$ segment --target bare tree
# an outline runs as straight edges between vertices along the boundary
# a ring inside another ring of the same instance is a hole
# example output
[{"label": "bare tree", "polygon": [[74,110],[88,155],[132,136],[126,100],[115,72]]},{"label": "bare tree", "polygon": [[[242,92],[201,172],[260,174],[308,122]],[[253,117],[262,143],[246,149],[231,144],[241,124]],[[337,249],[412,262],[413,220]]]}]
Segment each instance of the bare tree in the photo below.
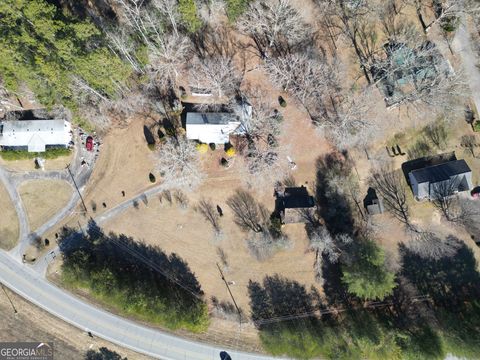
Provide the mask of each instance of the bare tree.
[{"label": "bare tree", "polygon": [[277,180],[282,179],[287,171],[287,160],[286,147],[278,142],[278,138],[281,133],[281,129],[282,117],[278,111],[274,109],[271,103],[266,100],[265,96],[258,91],[249,91],[242,96],[242,101],[238,104],[234,104],[233,108],[240,122],[240,126],[236,131],[242,136],[237,143],[237,147],[240,153],[244,155],[244,161],[247,174],[244,178],[248,184],[256,186],[266,186],[271,185]]},{"label": "bare tree", "polygon": [[480,4],[478,4],[478,1],[466,0],[443,0],[441,1],[423,2],[423,6],[424,5],[431,7],[434,13],[435,17],[430,23],[426,24],[422,23],[423,28],[425,32],[428,32],[432,26],[438,23],[455,22],[460,20],[458,19],[465,16],[463,15],[468,15],[473,17],[477,17],[480,13]]},{"label": "bare tree", "polygon": [[277,181],[283,178],[289,170],[288,167],[287,153],[284,147],[272,145],[268,143],[260,144],[254,144],[252,143],[244,153],[244,158],[246,173],[245,181],[248,185],[260,187],[271,186]]},{"label": "bare tree", "polygon": [[448,135],[444,120],[439,120],[435,122],[427,125],[423,130],[426,137],[431,140],[431,141],[437,148],[441,149],[445,148]]},{"label": "bare tree", "polygon": [[461,244],[457,238],[451,235],[447,236],[444,240],[431,231],[422,231],[418,229],[411,228],[407,230],[410,234],[410,238],[405,245],[412,251],[422,257],[437,260],[446,257],[454,256]]},{"label": "bare tree", "polygon": [[189,52],[191,48],[191,42],[187,37],[173,34],[175,35],[165,35],[156,45],[151,47],[149,53],[149,64],[147,69],[153,84],[163,90],[176,86],[180,69],[184,66],[187,61]]},{"label": "bare tree", "polygon": [[214,96],[219,97],[225,96],[230,97],[234,95],[238,90],[243,79],[243,75],[237,68],[234,63],[232,58],[224,56],[218,56],[216,57],[208,57],[203,59],[197,58],[194,59],[190,68],[189,74],[191,85],[211,91]]},{"label": "bare tree", "polygon": [[467,92],[467,86],[462,73],[453,71],[450,66],[437,49],[434,43],[428,41],[409,46],[401,43],[391,42],[385,47],[387,56],[376,61],[373,70],[375,81],[380,84],[386,94],[386,100],[389,105],[407,105],[420,112],[428,111],[435,114],[441,114],[448,111],[457,112],[460,101]]},{"label": "bare tree", "polygon": [[176,191],[175,189],[173,196],[177,204],[180,208],[185,209],[189,206],[188,205],[189,202],[187,197],[183,191],[177,189]]},{"label": "bare tree", "polygon": [[458,190],[458,186],[462,179],[457,176],[455,176],[447,180],[437,183],[433,184],[432,204],[438,209],[439,209],[444,216],[448,221],[456,222],[461,220],[462,215],[458,197],[454,196]]},{"label": "bare tree", "polygon": [[339,83],[337,77],[337,71],[324,58],[317,54],[313,53],[295,53],[275,58],[271,58],[266,60],[264,67],[270,78],[275,85],[290,93],[308,109],[318,107],[325,109],[329,104],[334,103],[336,94],[339,89]]},{"label": "bare tree", "polygon": [[134,71],[139,73],[143,73],[143,68],[135,53],[135,45],[132,34],[124,27],[120,27],[113,29],[104,29],[106,36],[110,43],[109,47],[114,53],[118,55],[129,63]]},{"label": "bare tree", "polygon": [[262,58],[267,58],[274,54],[285,54],[291,51],[297,45],[310,39],[311,32],[300,13],[290,4],[288,0],[258,0],[250,4],[244,15],[237,23],[238,28],[243,32],[251,36],[257,47]]},{"label": "bare tree", "polygon": [[471,156],[475,158],[476,157],[475,153],[475,149],[477,146],[477,141],[475,135],[463,135],[461,138],[461,146],[464,147],[467,152],[471,154]]},{"label": "bare tree", "polygon": [[178,4],[177,0],[152,0],[152,4],[154,8],[158,9],[168,20],[174,32],[175,36],[179,36],[178,29],[178,24],[180,21],[180,15],[178,11]]},{"label": "bare tree", "polygon": [[285,249],[291,247],[291,242],[287,237],[283,235],[279,237],[274,237],[267,231],[262,232],[258,233],[250,231],[246,240],[247,245],[251,253],[257,260],[262,261],[270,257],[277,251],[281,249]]},{"label": "bare tree", "polygon": [[309,248],[310,250],[315,252],[315,263],[314,261],[315,278],[317,282],[322,282],[322,255],[326,256],[330,262],[334,263],[338,261],[343,251],[344,245],[352,243],[352,238],[346,234],[339,234],[334,239],[324,226],[320,226],[315,228],[309,236],[310,243]]},{"label": "bare tree", "polygon": [[344,36],[352,45],[366,79],[370,83],[372,82],[370,74],[370,67],[372,63],[372,57],[378,50],[377,36],[375,27],[372,24],[376,21],[370,18],[375,13],[372,8],[371,3],[367,1],[343,0],[336,0],[332,1],[326,0],[317,0],[317,3],[320,7],[321,11],[326,17],[330,18],[329,25],[335,30],[329,29]]},{"label": "bare tree", "polygon": [[163,177],[166,184],[185,187],[192,189],[196,187],[202,182],[204,175],[201,168],[199,156],[194,144],[183,137],[169,137],[161,146],[158,152],[157,165],[158,170]]},{"label": "bare tree", "polygon": [[389,117],[382,113],[381,115],[376,112],[376,107],[371,105],[377,100],[370,86],[358,92],[343,92],[340,99],[336,101],[329,116],[318,118],[314,123],[320,131],[324,131],[326,135],[334,141],[337,146],[341,149],[359,146],[365,148],[368,146],[369,142],[390,125]]},{"label": "bare tree", "polygon": [[248,192],[241,189],[237,189],[234,195],[227,200],[227,205],[231,208],[235,215],[234,220],[239,227],[246,231],[250,230],[256,233],[264,232],[266,229],[265,223],[268,216],[266,209],[261,205],[257,203],[253,196]]},{"label": "bare tree", "polygon": [[0,104],[2,107],[4,106],[8,108],[8,110],[23,110],[23,107],[16,101],[12,101],[11,99],[12,95],[16,95],[10,91],[8,91],[1,81],[0,79]]},{"label": "bare tree", "polygon": [[219,224],[220,217],[215,207],[211,201],[205,199],[201,199],[195,209],[197,211],[210,223],[214,230],[215,234],[221,233],[220,222]]},{"label": "bare tree", "polygon": [[385,205],[396,218],[408,226],[410,225],[410,218],[405,185],[400,172],[398,171],[394,171],[390,166],[383,166],[382,168],[376,169],[370,179],[370,182],[373,188],[379,193],[383,200]]},{"label": "bare tree", "polygon": [[249,141],[260,142],[267,142],[269,135],[274,136],[278,136],[281,132],[282,115],[268,102],[263,94],[256,90],[252,91],[251,90],[242,95],[242,100],[240,104],[234,104],[233,109],[241,123],[239,130]]}]

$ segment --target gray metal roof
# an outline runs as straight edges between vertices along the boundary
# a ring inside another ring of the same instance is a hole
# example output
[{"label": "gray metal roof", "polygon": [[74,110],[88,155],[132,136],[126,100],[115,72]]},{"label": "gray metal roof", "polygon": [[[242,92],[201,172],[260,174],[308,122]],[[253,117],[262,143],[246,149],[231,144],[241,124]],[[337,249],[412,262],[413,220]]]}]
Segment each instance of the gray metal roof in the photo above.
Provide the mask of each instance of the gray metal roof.
[{"label": "gray metal roof", "polygon": [[471,172],[471,170],[463,158],[462,160],[458,160],[446,162],[438,165],[430,166],[423,168],[411,171],[411,175],[415,178],[418,183],[434,183],[444,181],[449,179],[454,176]]},{"label": "gray metal roof", "polygon": [[186,115],[186,124],[227,124],[232,121],[238,121],[235,115],[231,113],[202,113],[188,112]]}]

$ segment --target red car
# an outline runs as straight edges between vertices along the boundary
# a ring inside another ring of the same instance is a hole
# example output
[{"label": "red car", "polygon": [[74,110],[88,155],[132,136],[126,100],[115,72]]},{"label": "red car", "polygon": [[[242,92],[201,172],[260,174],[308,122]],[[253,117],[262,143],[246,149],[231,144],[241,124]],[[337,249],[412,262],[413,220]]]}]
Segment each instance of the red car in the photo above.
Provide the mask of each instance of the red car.
[{"label": "red car", "polygon": [[92,151],[93,149],[94,142],[92,137],[90,136],[88,136],[86,140],[86,147],[87,151]]}]

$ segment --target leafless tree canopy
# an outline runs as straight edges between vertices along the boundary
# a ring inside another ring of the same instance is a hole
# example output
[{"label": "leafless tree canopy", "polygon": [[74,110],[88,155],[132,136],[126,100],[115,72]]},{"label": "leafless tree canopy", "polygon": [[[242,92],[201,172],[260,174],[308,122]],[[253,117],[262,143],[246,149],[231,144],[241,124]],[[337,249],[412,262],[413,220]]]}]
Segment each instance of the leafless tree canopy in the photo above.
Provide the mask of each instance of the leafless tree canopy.
[{"label": "leafless tree canopy", "polygon": [[204,177],[203,171],[202,171],[198,154],[194,144],[183,137],[174,138],[170,136],[161,146],[158,152],[157,168],[166,183],[172,185],[176,185],[185,187],[192,189],[196,187],[200,184]]},{"label": "leafless tree canopy", "polygon": [[221,232],[220,223],[219,224],[220,217],[216,208],[211,201],[205,199],[201,199],[196,207],[196,209],[205,219],[205,220],[209,222],[213,228],[216,234],[220,233]]},{"label": "leafless tree canopy", "polygon": [[313,108],[313,104],[320,102],[322,107],[326,107],[325,103],[329,103],[333,100],[329,97],[336,93],[339,87],[335,69],[321,56],[314,53],[310,54],[306,53],[295,53],[275,58],[267,59],[264,66],[273,83],[284,90],[289,92],[308,108]]},{"label": "leafless tree canopy", "polygon": [[216,57],[198,58],[198,57],[193,60],[189,73],[191,85],[211,91],[214,96],[219,97],[231,97],[238,91],[243,75],[237,68],[234,63],[232,58],[224,56],[214,56]]},{"label": "leafless tree canopy", "polygon": [[461,245],[461,242],[455,237],[451,235],[443,239],[438,236],[434,233],[429,231],[423,231],[411,228],[413,229],[407,230],[410,234],[410,238],[406,245],[409,249],[422,257],[437,260],[446,257],[454,256]]},{"label": "leafless tree canopy", "polygon": [[262,205],[258,204],[251,194],[247,191],[241,189],[237,189],[234,195],[227,200],[227,204],[232,210],[235,216],[234,221],[239,227],[246,231],[250,230],[256,233],[260,233],[266,231],[265,223],[268,218],[267,210]]},{"label": "leafless tree canopy", "polygon": [[456,176],[444,181],[434,184],[433,192],[432,203],[436,208],[440,210],[442,214],[448,221],[457,222],[462,221],[467,214],[465,213],[460,205],[461,200],[456,195],[456,191],[458,190],[458,186],[461,180],[459,177]]},{"label": "leafless tree canopy", "polygon": [[161,89],[165,90],[176,86],[179,72],[184,66],[187,60],[191,45],[190,41],[186,36],[175,34],[170,34],[162,37],[156,45],[149,49],[149,64],[147,69],[152,81],[150,85],[157,86]]},{"label": "leafless tree canopy", "polygon": [[382,198],[385,205],[395,217],[406,225],[410,224],[409,208],[407,203],[406,188],[400,172],[398,171],[394,171],[387,165],[375,170],[370,180],[372,186],[379,194]]},{"label": "leafless tree canopy", "polygon": [[258,0],[250,4],[245,14],[238,22],[238,28],[243,32],[251,36],[255,42],[258,49],[262,57],[269,57],[273,54],[284,54],[290,52],[297,44],[307,41],[311,36],[311,32],[309,28],[305,23],[300,13],[290,5],[288,0]]}]

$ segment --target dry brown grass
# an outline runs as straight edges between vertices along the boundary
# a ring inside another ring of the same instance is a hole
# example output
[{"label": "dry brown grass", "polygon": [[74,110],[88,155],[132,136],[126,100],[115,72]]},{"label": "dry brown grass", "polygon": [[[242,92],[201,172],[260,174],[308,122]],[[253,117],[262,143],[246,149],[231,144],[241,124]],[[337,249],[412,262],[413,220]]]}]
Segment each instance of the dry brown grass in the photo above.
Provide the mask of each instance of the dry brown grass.
[{"label": "dry brown grass", "polygon": [[0,208],[2,212],[0,219],[0,248],[5,249],[10,249],[14,247],[17,242],[19,234],[19,228],[17,216],[15,209],[6,190],[4,186],[0,182]]},{"label": "dry brown grass", "polygon": [[27,212],[30,228],[33,231],[44,223],[67,204],[72,195],[73,189],[67,182],[60,180],[30,180],[21,184],[18,190],[21,196]]},{"label": "dry brown grass", "polygon": [[95,168],[90,179],[85,196],[85,201],[90,211],[92,202],[97,204],[97,213],[101,213],[104,210],[101,203],[106,202],[107,209],[113,207],[126,199],[122,197],[121,190],[125,191],[127,199],[153,185],[149,182],[149,173],[154,171],[154,152],[148,149],[146,140],[143,133],[143,124],[150,125],[150,122],[144,122],[142,118],[132,121],[129,127],[121,129],[113,129],[103,140],[100,150],[99,157],[96,163]]}]

